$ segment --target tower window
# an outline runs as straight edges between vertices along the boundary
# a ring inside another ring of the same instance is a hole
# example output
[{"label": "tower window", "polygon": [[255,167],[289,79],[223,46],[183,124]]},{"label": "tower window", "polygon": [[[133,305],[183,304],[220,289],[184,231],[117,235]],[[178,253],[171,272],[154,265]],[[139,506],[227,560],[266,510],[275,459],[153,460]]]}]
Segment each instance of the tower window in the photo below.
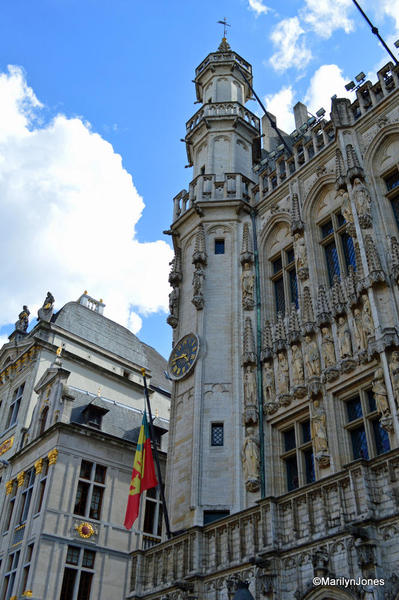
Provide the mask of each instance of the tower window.
[{"label": "tower window", "polygon": [[399,174],[399,169],[394,169],[396,170],[392,171],[387,175],[384,178],[388,194],[387,196],[391,204],[395,220],[399,229]]},{"label": "tower window", "polygon": [[223,239],[215,239],[215,254],[224,254],[225,252],[225,240]]},{"label": "tower window", "polygon": [[223,446],[224,444],[224,427],[223,423],[212,423],[211,426],[211,446]]}]

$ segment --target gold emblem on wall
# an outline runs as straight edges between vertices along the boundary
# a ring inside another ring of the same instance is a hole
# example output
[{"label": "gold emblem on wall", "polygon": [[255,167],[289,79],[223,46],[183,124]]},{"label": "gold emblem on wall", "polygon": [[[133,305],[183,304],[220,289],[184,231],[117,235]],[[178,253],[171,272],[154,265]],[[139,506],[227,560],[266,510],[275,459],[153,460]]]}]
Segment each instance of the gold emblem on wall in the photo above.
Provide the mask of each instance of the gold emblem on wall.
[{"label": "gold emblem on wall", "polygon": [[0,455],[1,455],[7,451],[12,447],[14,441],[14,437],[11,437],[3,442],[0,446]]},{"label": "gold emblem on wall", "polygon": [[96,531],[92,524],[85,522],[79,523],[81,524],[75,526],[75,528],[81,538],[86,539],[88,539],[92,537],[96,532]]}]

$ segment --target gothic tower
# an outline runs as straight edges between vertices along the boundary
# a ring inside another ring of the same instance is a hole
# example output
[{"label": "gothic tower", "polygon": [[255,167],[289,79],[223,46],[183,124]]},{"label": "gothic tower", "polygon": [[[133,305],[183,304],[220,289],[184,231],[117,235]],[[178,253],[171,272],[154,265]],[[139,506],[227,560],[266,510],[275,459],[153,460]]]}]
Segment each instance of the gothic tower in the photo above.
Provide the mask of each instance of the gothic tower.
[{"label": "gothic tower", "polygon": [[175,381],[169,438],[167,493],[172,529],[177,530],[205,523],[245,508],[259,498],[260,483],[256,466],[259,453],[256,431],[259,419],[256,396],[254,259],[249,199],[249,189],[254,186],[253,150],[259,144],[260,120],[244,105],[251,97],[252,70],[250,65],[232,50],[224,37],[218,50],[208,55],[196,70],[195,81],[197,99],[201,107],[187,123],[185,139],[189,164],[194,170],[188,193],[185,189],[175,197],[173,221],[170,232],[173,238],[175,255],[170,276],[171,286],[169,324],[174,328],[173,349],[169,362],[169,372]]}]

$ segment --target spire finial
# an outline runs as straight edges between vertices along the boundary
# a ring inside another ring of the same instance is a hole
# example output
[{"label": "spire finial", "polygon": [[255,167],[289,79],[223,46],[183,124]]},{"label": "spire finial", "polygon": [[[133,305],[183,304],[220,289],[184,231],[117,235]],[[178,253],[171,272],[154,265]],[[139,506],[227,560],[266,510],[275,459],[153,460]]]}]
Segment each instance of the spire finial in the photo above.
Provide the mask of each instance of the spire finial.
[{"label": "spire finial", "polygon": [[222,41],[226,41],[227,33],[226,27],[228,26],[232,27],[231,26],[227,21],[225,16],[224,19],[217,22],[218,24],[222,24],[224,26],[224,30],[223,39]]},{"label": "spire finial", "polygon": [[223,37],[221,43],[218,48],[219,53],[220,52],[227,52],[231,50],[230,46],[227,41],[226,34],[227,36],[227,31],[226,27],[231,26],[227,21],[225,16],[223,20],[220,20],[216,23],[223,25],[224,29],[224,32]]}]

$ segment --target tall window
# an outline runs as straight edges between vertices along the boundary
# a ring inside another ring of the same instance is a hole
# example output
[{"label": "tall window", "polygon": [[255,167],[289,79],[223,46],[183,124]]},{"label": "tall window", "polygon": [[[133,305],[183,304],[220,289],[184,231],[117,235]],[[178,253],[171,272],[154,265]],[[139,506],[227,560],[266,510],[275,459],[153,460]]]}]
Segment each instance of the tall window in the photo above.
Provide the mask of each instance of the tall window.
[{"label": "tall window", "polygon": [[160,542],[162,531],[162,504],[158,487],[147,490],[146,494],[144,518],[143,531],[143,547],[144,549]]},{"label": "tall window", "polygon": [[9,530],[11,523],[13,515],[16,499],[17,487],[17,483],[15,480],[12,485],[12,489],[10,495],[7,508],[6,509],[6,515],[4,523],[3,532],[5,532]]},{"label": "tall window", "polygon": [[25,384],[24,383],[14,390],[7,417],[6,425],[6,429],[13,425],[17,422],[17,418],[20,406]]},{"label": "tall window", "polygon": [[321,241],[324,251],[330,286],[333,284],[335,274],[341,279],[341,274],[346,276],[350,265],[356,270],[356,262],[354,245],[351,236],[347,233],[345,220],[341,213],[338,212],[331,215],[320,227]]},{"label": "tall window", "polygon": [[28,516],[32,495],[35,478],[35,469],[31,468],[25,475],[25,477],[22,494],[19,502],[18,525],[20,525],[26,522]]},{"label": "tall window", "polygon": [[287,309],[293,303],[298,309],[298,290],[295,263],[295,258],[293,246],[281,252],[277,256],[272,259],[272,279],[274,291],[274,297],[276,314],[280,312],[284,315]]},{"label": "tall window", "polygon": [[16,576],[20,557],[20,549],[8,555],[8,561],[4,578],[2,600],[9,600],[13,594]]},{"label": "tall window", "polygon": [[211,446],[223,446],[224,444],[224,424],[222,423],[212,423],[211,426]]},{"label": "tall window", "polygon": [[314,461],[310,427],[310,420],[308,419],[303,421],[299,421],[295,423],[288,429],[281,431],[283,453],[281,457],[284,465],[287,490],[290,491],[315,480]]},{"label": "tall window", "polygon": [[44,496],[46,486],[48,471],[48,461],[46,458],[42,463],[42,469],[40,475],[40,479],[38,495],[37,497],[35,510],[35,514],[40,512],[42,507]]},{"label": "tall window", "polygon": [[393,212],[394,217],[398,228],[399,228],[399,171],[396,167],[394,170],[387,174],[384,178],[385,183],[387,191],[387,196],[391,204]]},{"label": "tall window", "polygon": [[106,467],[101,465],[84,460],[82,460],[81,464],[79,481],[76,496],[74,510],[75,514],[98,520],[101,518],[101,513],[102,503],[105,486]]},{"label": "tall window", "polygon": [[92,581],[94,572],[95,552],[91,550],[80,548],[76,546],[68,546],[68,548],[60,598],[60,600],[89,600],[90,596]]},{"label": "tall window", "polygon": [[23,569],[22,577],[20,585],[20,595],[28,589],[28,580],[31,563],[33,550],[33,544],[29,544],[26,550],[25,559]]},{"label": "tall window", "polygon": [[390,446],[389,437],[387,433],[381,426],[374,396],[371,390],[362,390],[359,394],[351,398],[345,402],[346,416],[346,428],[350,441],[353,459],[363,458],[367,459],[384,453],[390,451]]}]

